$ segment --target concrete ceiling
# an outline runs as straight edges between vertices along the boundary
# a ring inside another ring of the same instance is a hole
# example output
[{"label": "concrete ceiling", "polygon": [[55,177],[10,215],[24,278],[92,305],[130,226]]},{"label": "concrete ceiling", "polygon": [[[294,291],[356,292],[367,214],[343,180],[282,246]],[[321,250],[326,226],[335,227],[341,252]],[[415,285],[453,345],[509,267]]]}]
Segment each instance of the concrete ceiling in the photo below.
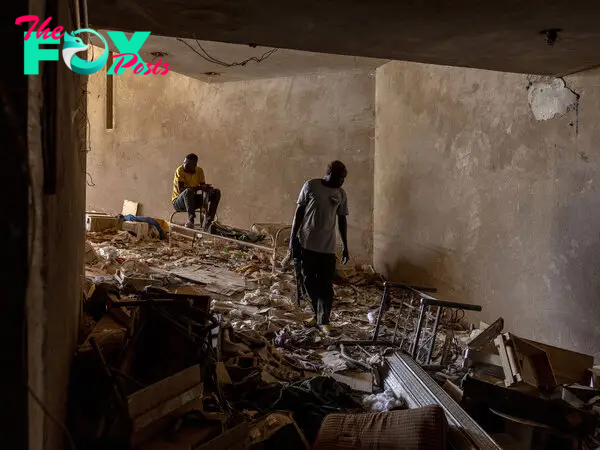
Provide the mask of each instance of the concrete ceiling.
[{"label": "concrete ceiling", "polygon": [[[508,0],[496,1],[474,0],[343,0],[290,2],[278,0],[88,0],[90,26],[96,29],[145,30],[163,36],[175,36],[213,41],[247,44],[320,52],[481,68],[494,70],[555,75],[564,75],[600,65],[600,52],[596,49],[600,38],[600,2],[581,0]],[[541,31],[553,28],[562,29],[557,44],[547,45]]]},{"label": "concrete ceiling", "polygon": [[[156,62],[159,57],[156,53],[167,53],[162,58],[164,62],[169,62],[171,70],[194,78],[213,83],[299,75],[305,74],[357,69],[373,69],[386,63],[389,60],[308,52],[295,50],[278,49],[270,54],[272,47],[260,47],[252,48],[247,45],[233,44],[150,35],[141,48],[140,57],[146,62]],[[257,58],[242,65],[236,65],[229,67],[207,60],[211,57],[228,64],[244,62],[253,57]],[[113,52],[118,53],[117,49],[107,35],[106,30],[101,30]],[[103,46],[96,36],[92,40],[95,45]],[[131,33],[125,33],[129,39]]]}]

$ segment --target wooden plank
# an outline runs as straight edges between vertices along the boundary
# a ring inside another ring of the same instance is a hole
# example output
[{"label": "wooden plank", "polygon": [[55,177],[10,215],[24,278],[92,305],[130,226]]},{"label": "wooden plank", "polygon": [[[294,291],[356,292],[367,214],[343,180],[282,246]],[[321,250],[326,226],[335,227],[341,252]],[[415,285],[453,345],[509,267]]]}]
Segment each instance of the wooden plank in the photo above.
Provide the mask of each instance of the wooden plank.
[{"label": "wooden plank", "polygon": [[187,391],[201,383],[200,365],[194,365],[170,377],[160,381],[127,397],[129,416],[132,420],[136,418],[167,401],[167,400]]},{"label": "wooden plank", "polygon": [[187,404],[202,397],[204,389],[202,383],[176,396],[169,399],[148,411],[137,417],[133,421],[133,433],[137,432],[149,426],[162,418],[175,412]]},{"label": "wooden plank", "polygon": [[130,441],[132,448],[138,449],[141,444],[148,443],[151,441],[158,440],[160,435],[169,430],[169,426],[172,426],[175,419],[184,415],[193,410],[201,411],[203,407],[203,398],[197,398],[170,413],[151,423],[151,425],[134,432],[132,432]]},{"label": "wooden plank", "polygon": [[503,335],[499,335],[493,340],[498,350],[502,364],[504,372],[505,378],[505,386],[508,387],[514,384],[515,382],[513,373],[512,373],[506,350],[504,339]]},{"label": "wooden plank", "polygon": [[371,394],[373,391],[373,375],[369,373],[364,372],[350,371],[339,373],[334,373],[330,376],[336,380],[341,383],[348,385],[353,390],[367,393]]},{"label": "wooden plank", "polygon": [[223,450],[227,449],[232,450],[241,450],[249,448],[249,434],[250,430],[248,422],[244,422],[225,432],[216,438],[199,447],[195,450]]},{"label": "wooden plank", "polygon": [[547,353],[539,347],[513,335],[507,333],[511,341],[516,354],[514,355],[515,363],[519,366],[518,371],[521,378],[517,381],[523,381],[536,387],[549,387],[556,386],[556,380]]},{"label": "wooden plank", "polygon": [[568,350],[529,340],[520,339],[543,350],[548,356],[552,370],[556,379],[557,384],[578,383],[588,385],[590,381],[590,373],[588,369],[592,368],[594,364],[594,360],[593,356]]}]

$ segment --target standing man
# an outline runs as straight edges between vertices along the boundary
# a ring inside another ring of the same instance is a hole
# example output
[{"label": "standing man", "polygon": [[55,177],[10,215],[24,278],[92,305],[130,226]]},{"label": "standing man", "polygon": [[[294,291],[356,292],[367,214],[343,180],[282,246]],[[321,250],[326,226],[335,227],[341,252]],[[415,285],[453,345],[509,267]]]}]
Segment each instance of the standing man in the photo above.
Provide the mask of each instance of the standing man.
[{"label": "standing man", "polygon": [[192,153],[187,155],[184,160],[182,165],[175,170],[173,185],[172,200],[173,205],[176,211],[184,212],[188,212],[188,222],[184,225],[189,228],[194,228],[195,216],[195,210],[203,205],[205,195],[208,201],[208,205],[203,226],[204,230],[209,230],[210,226],[214,220],[220,199],[221,193],[219,189],[214,188],[205,182],[205,176],[202,168],[197,167],[198,160],[198,156]]},{"label": "standing man", "polygon": [[330,333],[329,320],[333,302],[333,282],[336,271],[336,220],[342,243],[342,264],[346,264],[349,258],[347,239],[347,222],[348,208],[346,192],[341,188],[347,175],[347,169],[341,161],[333,161],[328,165],[326,174],[323,178],[309,180],[303,186],[299,196],[292,228],[290,247],[293,257],[302,261],[302,271],[305,287],[312,305],[314,316],[307,324],[312,325],[320,325],[325,333]]}]

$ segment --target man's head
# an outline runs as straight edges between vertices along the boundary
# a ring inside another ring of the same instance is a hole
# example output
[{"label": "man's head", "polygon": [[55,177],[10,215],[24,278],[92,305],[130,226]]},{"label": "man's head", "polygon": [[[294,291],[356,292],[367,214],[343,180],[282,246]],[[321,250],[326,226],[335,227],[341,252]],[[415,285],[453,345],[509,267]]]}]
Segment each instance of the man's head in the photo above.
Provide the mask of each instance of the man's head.
[{"label": "man's head", "polygon": [[195,154],[191,153],[186,156],[183,163],[183,167],[186,172],[191,173],[195,173],[195,171],[198,161],[198,156]]},{"label": "man's head", "polygon": [[342,186],[344,182],[347,175],[347,170],[345,165],[341,161],[337,160],[328,164],[326,174],[324,178],[327,183],[330,187],[338,188]]}]

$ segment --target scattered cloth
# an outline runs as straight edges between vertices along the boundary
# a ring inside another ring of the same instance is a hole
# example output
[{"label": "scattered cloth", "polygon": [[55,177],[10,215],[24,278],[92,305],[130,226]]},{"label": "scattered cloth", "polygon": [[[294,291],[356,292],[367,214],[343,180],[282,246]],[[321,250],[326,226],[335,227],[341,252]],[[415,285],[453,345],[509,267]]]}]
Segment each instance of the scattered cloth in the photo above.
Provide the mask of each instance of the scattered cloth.
[{"label": "scattered cloth", "polygon": [[125,221],[136,222],[145,222],[154,227],[158,233],[160,240],[165,240],[166,235],[161,226],[157,220],[151,217],[143,216],[135,216],[131,214],[127,214],[129,215],[122,216]]}]

